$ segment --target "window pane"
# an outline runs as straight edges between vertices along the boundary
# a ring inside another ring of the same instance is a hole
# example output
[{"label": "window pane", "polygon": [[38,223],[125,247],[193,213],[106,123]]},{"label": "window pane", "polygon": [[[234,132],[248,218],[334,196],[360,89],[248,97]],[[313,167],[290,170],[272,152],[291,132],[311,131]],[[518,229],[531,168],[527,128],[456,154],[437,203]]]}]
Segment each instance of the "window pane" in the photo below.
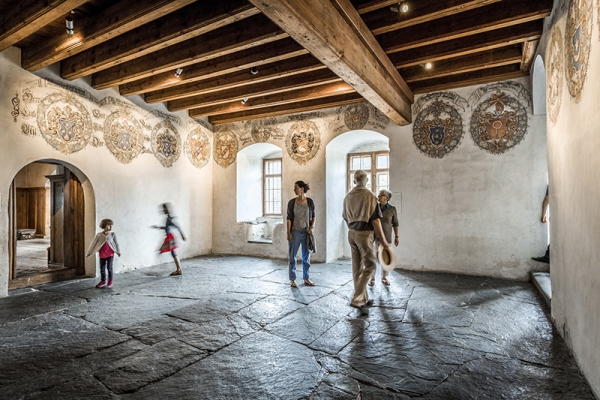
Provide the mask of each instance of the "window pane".
[{"label": "window pane", "polygon": [[389,156],[386,154],[379,154],[381,155],[377,155],[377,169],[385,169],[389,168]]},{"label": "window pane", "polygon": [[362,164],[361,162],[362,166],[361,169],[365,171],[367,171],[371,170],[371,156],[369,155],[370,156],[365,156],[361,158]]},{"label": "window pane", "polygon": [[353,172],[354,171],[361,169],[361,160],[359,156],[352,156],[351,159],[350,164],[350,168]]}]

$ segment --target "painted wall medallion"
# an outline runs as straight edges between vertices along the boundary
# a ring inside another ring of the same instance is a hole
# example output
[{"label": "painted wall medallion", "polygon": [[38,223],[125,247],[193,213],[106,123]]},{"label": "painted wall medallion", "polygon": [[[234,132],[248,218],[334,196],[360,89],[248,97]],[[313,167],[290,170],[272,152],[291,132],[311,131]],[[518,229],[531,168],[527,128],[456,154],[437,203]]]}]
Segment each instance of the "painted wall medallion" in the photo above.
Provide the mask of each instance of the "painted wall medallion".
[{"label": "painted wall medallion", "polygon": [[202,168],[207,164],[210,158],[210,145],[208,136],[204,133],[202,129],[198,127],[188,134],[185,144],[185,151],[190,162],[197,168]]},{"label": "painted wall medallion", "polygon": [[181,153],[181,143],[179,134],[171,122],[166,119],[154,126],[152,133],[151,140],[152,152],[165,168],[171,167],[173,164],[179,157]]},{"label": "painted wall medallion", "polygon": [[305,164],[316,155],[320,147],[320,133],[318,127],[314,122],[307,120],[302,120],[293,124],[289,130],[286,137],[286,147],[289,155],[293,160],[302,165]]},{"label": "painted wall medallion", "polygon": [[128,112],[124,110],[122,111],[116,111],[112,113],[105,119],[104,128],[104,141],[106,146],[119,162],[124,164],[128,164],[142,152],[144,147],[144,137],[140,123]]},{"label": "painted wall medallion", "polygon": [[567,84],[571,97],[577,102],[581,100],[581,95],[586,77],[589,61],[591,44],[593,9],[592,0],[572,0],[568,10],[564,43],[565,47],[565,68]]},{"label": "painted wall medallion", "polygon": [[555,124],[557,120],[561,105],[562,97],[563,69],[563,47],[561,33],[558,27],[555,26],[551,34],[551,38],[546,52],[547,56],[547,69],[548,73],[547,86],[547,107],[549,116],[552,123]]},{"label": "painted wall medallion", "polygon": [[413,139],[415,144],[420,151],[430,157],[435,158],[441,158],[450,153],[459,145],[464,133],[462,118],[457,108],[457,104],[462,107],[464,112],[464,107],[466,100],[452,92],[440,92],[427,95],[420,98],[415,107],[417,114],[413,127]]},{"label": "painted wall medallion", "polygon": [[354,104],[346,107],[344,114],[344,122],[347,127],[352,130],[361,129],[365,126],[369,119],[369,109],[367,105],[363,104]]},{"label": "painted wall medallion", "polygon": [[226,168],[235,161],[239,147],[238,138],[236,134],[230,130],[223,130],[214,134],[213,155],[215,160],[221,167]]},{"label": "painted wall medallion", "polygon": [[519,143],[523,138],[527,131],[527,110],[516,98],[504,92],[499,91],[491,94],[484,99],[472,113],[470,125],[470,133],[476,145],[482,149],[492,154],[502,154]]},{"label": "painted wall medallion", "polygon": [[90,114],[86,108],[77,100],[71,95],[60,93],[55,93],[49,95],[39,102],[37,114],[37,122],[41,133],[45,140],[55,149],[65,154],[70,154],[79,151],[84,148],[92,137],[92,123]]}]

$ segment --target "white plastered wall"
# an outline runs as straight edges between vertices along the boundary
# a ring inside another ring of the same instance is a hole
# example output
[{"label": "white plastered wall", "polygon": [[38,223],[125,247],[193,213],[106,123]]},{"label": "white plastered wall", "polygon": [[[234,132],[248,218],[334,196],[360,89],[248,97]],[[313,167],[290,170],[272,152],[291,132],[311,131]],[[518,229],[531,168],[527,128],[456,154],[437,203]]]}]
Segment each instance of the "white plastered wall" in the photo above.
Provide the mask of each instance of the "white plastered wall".
[{"label": "white plastered wall", "polygon": [[[90,242],[101,219],[110,217],[115,223],[114,228],[122,248],[122,257],[115,261],[115,272],[119,272],[169,261],[170,255],[158,256],[158,249],[163,235],[161,231],[150,229],[151,224],[164,224],[164,216],[159,214],[158,205],[164,202],[172,202],[179,222],[189,241],[181,243],[180,256],[184,258],[210,253],[212,244],[212,160],[200,170],[190,163],[184,151],[170,169],[163,167],[153,154],[141,154],[129,164],[119,163],[105,146],[94,147],[90,144],[81,150],[71,154],[63,154],[49,145],[38,132],[33,137],[21,133],[22,114],[15,122],[11,114],[13,107],[11,100],[24,86],[39,78],[20,68],[20,51],[15,48],[9,48],[0,54],[0,157],[3,167],[0,172],[0,296],[7,295],[8,279],[8,200],[10,184],[18,172],[25,166],[34,161],[45,160],[62,163],[71,169],[82,181],[85,199],[85,243]],[[177,128],[183,145],[189,131],[199,126],[183,113],[170,115],[178,116],[181,123]],[[100,100],[109,95],[127,102],[112,90],[100,92],[92,90],[83,80],[68,83],[82,88]],[[102,107],[86,99],[75,95],[80,103],[90,111],[95,108],[106,114],[114,110],[110,105]],[[91,277],[97,274],[96,260],[91,258],[86,261],[86,274]],[[49,86],[39,90],[39,95],[66,91],[62,88]],[[102,132],[95,131],[94,135],[102,140]],[[153,123],[161,120],[157,117],[146,122]],[[21,103],[21,111],[26,108],[27,104]]]},{"label": "white plastered wall", "polygon": [[[588,16],[593,23],[590,58],[585,83],[578,103],[571,97],[565,77],[563,78],[560,110],[555,124],[548,118],[548,145],[551,254],[552,316],[556,326],[573,352],[579,366],[597,396],[600,397],[600,318],[597,313],[600,299],[600,159],[597,152],[600,147],[600,119],[598,115],[598,94],[600,90],[600,34],[598,24],[598,9],[594,2],[593,15]],[[567,8],[561,6],[561,2],[555,0],[554,13],[549,21],[554,21],[554,27],[560,28],[564,52]],[[550,54],[546,53],[552,25],[547,24],[540,50],[545,60],[550,60]]]}]

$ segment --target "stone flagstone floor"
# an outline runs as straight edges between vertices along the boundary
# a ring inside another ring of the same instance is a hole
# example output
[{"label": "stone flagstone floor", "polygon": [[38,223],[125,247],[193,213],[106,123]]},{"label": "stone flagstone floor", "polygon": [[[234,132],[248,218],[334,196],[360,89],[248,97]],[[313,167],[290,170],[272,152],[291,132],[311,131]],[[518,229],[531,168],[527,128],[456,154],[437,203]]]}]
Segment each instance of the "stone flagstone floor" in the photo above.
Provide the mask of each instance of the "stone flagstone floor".
[{"label": "stone flagstone floor", "polygon": [[353,290],[349,261],[312,265],[311,278],[318,286],[289,288],[285,261],[243,257],[210,256],[183,261],[184,276],[168,277],[174,266],[167,264],[116,275],[113,289],[94,289],[97,278],[56,283],[10,292],[10,296],[0,300],[0,399],[363,399],[596,399],[576,366],[562,338],[552,328],[547,310],[531,283],[444,274],[395,271],[391,274],[392,287],[384,287],[379,280],[369,292],[375,306],[361,311],[348,306]]}]

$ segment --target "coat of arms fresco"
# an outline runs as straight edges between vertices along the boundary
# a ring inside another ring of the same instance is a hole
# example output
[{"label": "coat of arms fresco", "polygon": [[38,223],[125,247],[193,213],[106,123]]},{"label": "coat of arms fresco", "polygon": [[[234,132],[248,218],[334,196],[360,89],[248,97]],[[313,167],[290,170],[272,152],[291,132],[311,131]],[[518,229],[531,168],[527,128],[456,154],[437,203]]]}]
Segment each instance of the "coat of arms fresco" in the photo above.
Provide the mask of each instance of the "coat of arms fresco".
[{"label": "coat of arms fresco", "polygon": [[144,137],[140,123],[126,110],[112,112],[105,120],[104,129],[104,141],[106,146],[119,162],[126,164],[130,163],[135,158],[144,150]]},{"label": "coat of arms fresco", "polygon": [[560,109],[562,99],[563,55],[563,47],[560,29],[556,25],[552,31],[550,40],[546,54],[548,62],[547,63],[548,76],[547,83],[547,107],[549,116],[552,123],[556,123]]},{"label": "coat of arms fresco", "polygon": [[224,168],[225,168],[232,164],[236,159],[239,146],[238,138],[236,134],[230,130],[223,130],[214,134],[213,154],[215,162]]},{"label": "coat of arms fresco", "polygon": [[165,120],[155,125],[152,132],[151,141],[152,150],[155,156],[161,163],[165,167],[171,167],[173,164],[179,157],[181,153],[181,143],[179,134],[176,129],[170,121]]},{"label": "coat of arms fresco", "polygon": [[208,137],[201,128],[195,128],[188,136],[185,143],[185,151],[190,162],[197,168],[202,168],[207,164],[210,158],[210,145]]},{"label": "coat of arms fresco", "polygon": [[319,129],[314,122],[307,120],[301,120],[294,123],[289,130],[286,137],[286,147],[289,155],[293,160],[302,165],[305,164],[316,155],[320,147],[321,142]]},{"label": "coat of arms fresco", "polygon": [[565,45],[565,68],[567,84],[571,97],[577,102],[579,102],[585,81],[589,62],[591,44],[593,9],[592,0],[574,0],[569,4],[566,26],[564,45]]}]

